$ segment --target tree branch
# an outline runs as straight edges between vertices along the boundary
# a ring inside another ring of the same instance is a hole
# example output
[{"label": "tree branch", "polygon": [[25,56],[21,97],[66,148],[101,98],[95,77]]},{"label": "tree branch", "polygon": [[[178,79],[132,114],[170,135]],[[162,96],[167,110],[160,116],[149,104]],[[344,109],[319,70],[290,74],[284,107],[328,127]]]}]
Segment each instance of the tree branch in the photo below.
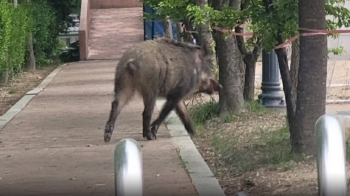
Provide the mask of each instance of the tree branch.
[{"label": "tree branch", "polygon": [[[247,50],[244,43],[244,39],[243,36],[236,36],[236,40],[237,40],[238,47],[242,55],[244,55],[244,56],[248,54]],[[235,32],[240,33],[244,32],[243,31],[243,28],[238,26],[235,27]]]},{"label": "tree branch", "polygon": [[[255,59],[257,59],[261,52],[261,47],[259,43],[257,46],[255,46],[252,53]],[[258,43],[261,41],[256,42]]]}]

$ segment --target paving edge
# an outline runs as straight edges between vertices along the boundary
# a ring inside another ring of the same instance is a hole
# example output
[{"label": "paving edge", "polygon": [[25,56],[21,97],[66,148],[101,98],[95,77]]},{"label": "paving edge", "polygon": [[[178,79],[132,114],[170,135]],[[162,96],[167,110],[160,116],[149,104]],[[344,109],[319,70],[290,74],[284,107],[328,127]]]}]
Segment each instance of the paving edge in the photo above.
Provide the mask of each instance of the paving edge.
[{"label": "paving edge", "polygon": [[4,114],[0,117],[0,131],[5,127],[8,122],[9,122],[26,107],[28,103],[46,87],[54,78],[61,70],[63,67],[67,65],[68,64],[63,64],[59,66],[48,75],[38,86],[33,89],[29,91],[18,101]]},{"label": "paving edge", "polygon": [[[225,194],[217,180],[197,149],[192,140],[185,129],[181,121],[177,115],[173,110],[166,119],[167,123],[167,127],[170,131],[171,138],[174,145],[179,150],[179,154],[193,183],[196,189],[199,196],[225,196]],[[159,110],[164,106],[165,100],[158,99],[156,103]]]}]

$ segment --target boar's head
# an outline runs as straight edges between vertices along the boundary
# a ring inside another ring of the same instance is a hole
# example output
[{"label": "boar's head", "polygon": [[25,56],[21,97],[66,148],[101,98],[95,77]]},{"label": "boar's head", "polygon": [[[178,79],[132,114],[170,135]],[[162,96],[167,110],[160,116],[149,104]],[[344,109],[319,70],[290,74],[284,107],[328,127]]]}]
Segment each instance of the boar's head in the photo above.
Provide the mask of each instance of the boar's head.
[{"label": "boar's head", "polygon": [[[222,87],[222,85],[216,81],[213,77],[209,76],[203,76],[205,77],[201,77],[201,82],[200,80],[199,88],[198,92],[202,93],[213,94],[215,92],[219,91]],[[202,76],[205,75],[207,74],[202,74]]]},{"label": "boar's head", "polygon": [[201,51],[200,58],[199,56],[200,61],[199,65],[201,66],[200,79],[199,83],[198,92],[204,93],[211,94],[218,91],[222,88],[222,86],[219,82],[214,79],[212,72],[211,54],[207,49],[210,47],[207,47],[204,42],[201,46]]}]

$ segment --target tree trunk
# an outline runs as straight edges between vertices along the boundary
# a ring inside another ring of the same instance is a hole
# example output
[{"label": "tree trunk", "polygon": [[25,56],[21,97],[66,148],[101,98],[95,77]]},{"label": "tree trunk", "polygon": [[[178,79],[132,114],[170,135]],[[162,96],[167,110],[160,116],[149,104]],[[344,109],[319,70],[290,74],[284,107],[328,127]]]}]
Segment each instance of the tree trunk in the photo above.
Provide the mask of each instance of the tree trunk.
[{"label": "tree trunk", "polygon": [[[214,70],[217,66],[217,63],[215,51],[215,43],[213,39],[212,33],[210,31],[210,24],[206,23],[207,24],[200,24],[198,28],[199,37],[200,43],[207,47],[206,50],[210,52],[212,67]],[[204,8],[207,4],[208,6],[208,0],[198,0],[196,4],[202,8]],[[207,16],[208,22],[209,20],[209,16]]]},{"label": "tree trunk", "polygon": [[[34,53],[33,44],[32,34],[30,31],[28,38],[29,55],[28,58],[28,67],[26,67],[30,70],[36,70],[36,62]],[[28,0],[28,4],[30,1],[31,0]]]},{"label": "tree trunk", "polygon": [[[242,56],[243,56],[243,60],[244,64],[240,67],[241,75],[242,82],[241,82],[243,90],[243,96],[245,101],[252,101],[254,100],[255,90],[255,79],[256,63],[261,51],[261,48],[259,44],[260,42],[261,41],[257,40],[257,44],[253,49],[252,51],[248,51],[245,45],[246,38],[245,38],[241,36],[236,36],[237,42],[237,44]],[[249,2],[246,1],[230,1],[230,6],[236,6],[234,7],[238,9],[238,3],[240,2],[240,8],[241,10],[245,10],[248,6]],[[242,22],[241,25],[236,26],[235,31],[235,32],[239,33],[243,33],[247,31],[246,24],[245,26]]]},{"label": "tree trunk", "polygon": [[36,70],[36,66],[35,57],[34,53],[33,48],[32,33],[30,31],[28,41],[29,52],[28,61],[29,61],[28,68],[30,70]]},{"label": "tree trunk", "polygon": [[172,23],[171,22],[169,18],[170,17],[166,17],[164,23],[164,31],[165,37],[172,39],[173,39]]},{"label": "tree trunk", "polygon": [[[303,153],[307,155],[315,154],[315,122],[321,115],[325,114],[326,94],[327,64],[327,39],[326,35],[318,35],[314,36],[300,36],[300,60],[299,69],[298,88],[297,90],[298,96],[296,112],[296,116],[295,129],[291,130],[292,150],[297,153]],[[319,29],[326,29],[325,10],[325,6],[326,0],[307,0],[309,1],[299,0],[299,24],[300,28]],[[300,30],[300,34],[304,31]]]},{"label": "tree trunk", "polygon": [[255,90],[255,81],[256,63],[256,57],[255,60],[252,54],[249,54],[244,57],[245,68],[244,87],[243,96],[245,101],[252,101],[254,100]]},{"label": "tree trunk", "polygon": [[241,54],[237,46],[236,36],[230,36],[225,38],[224,34],[220,32],[215,32],[214,38],[216,42],[216,53],[218,58],[219,72],[219,83],[224,87],[219,93],[220,116],[225,115],[231,112],[240,112],[243,107],[244,102],[242,90],[241,75],[240,67],[241,67],[243,63]]},{"label": "tree trunk", "polygon": [[183,39],[181,35],[182,35],[181,29],[182,31],[181,24],[180,23],[176,23],[177,32],[176,30],[177,34],[178,41],[184,42],[183,41]]},{"label": "tree trunk", "polygon": [[[185,30],[189,31],[193,31],[194,30],[193,27],[191,20],[187,19],[182,23],[185,25]],[[189,33],[185,31],[184,34],[184,41],[186,42],[193,43],[193,40],[194,38],[191,33]]]},{"label": "tree trunk", "polygon": [[[244,56],[243,59],[245,66],[244,65],[245,70],[241,70],[242,76],[243,76],[242,81],[244,85],[243,96],[245,101],[252,101],[254,100],[255,86],[255,77],[256,63],[261,50],[259,46],[255,46],[252,52],[248,52],[245,46],[245,41],[243,37],[241,36],[236,36],[238,47],[242,55]],[[235,32],[239,33],[243,33],[243,28],[238,26],[235,28]]]},{"label": "tree trunk", "polygon": [[[219,91],[219,113],[221,117],[231,112],[240,112],[243,107],[244,103],[242,88],[242,75],[241,69],[244,65],[241,53],[239,49],[236,37],[232,35],[225,36],[223,32],[214,31],[214,39],[216,43],[216,53],[218,61],[219,69],[219,82],[223,85],[223,89]],[[240,10],[241,3],[240,0],[232,0],[229,2],[225,1],[225,5],[228,5],[234,9]],[[224,5],[222,1],[213,1],[213,5],[214,9],[221,10]]]},{"label": "tree trunk", "polygon": [[294,122],[296,107],[296,101],[294,98],[293,91],[293,87],[288,66],[287,51],[283,48],[279,49],[276,49],[275,51],[277,55],[279,65],[280,73],[283,85],[283,90],[285,95],[287,110],[287,114],[288,124],[291,131],[294,124]]},{"label": "tree trunk", "polygon": [[292,49],[291,62],[290,69],[291,83],[292,81],[294,99],[297,100],[297,94],[298,82],[299,64],[300,51],[299,50],[299,40],[295,40],[292,44]]}]

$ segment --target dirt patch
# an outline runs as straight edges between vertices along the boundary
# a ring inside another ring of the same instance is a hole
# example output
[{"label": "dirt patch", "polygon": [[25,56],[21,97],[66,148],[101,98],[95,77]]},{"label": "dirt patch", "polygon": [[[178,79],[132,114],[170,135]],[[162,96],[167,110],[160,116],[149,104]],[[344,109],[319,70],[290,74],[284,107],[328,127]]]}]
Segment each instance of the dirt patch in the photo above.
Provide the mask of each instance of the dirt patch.
[{"label": "dirt patch", "polygon": [[[317,167],[315,157],[304,157],[291,154],[290,149],[289,131],[286,127],[286,118],[284,112],[267,110],[257,103],[251,103],[247,105],[247,109],[241,114],[237,115],[233,114],[221,119],[213,117],[218,110],[217,97],[202,96],[194,101],[190,102],[188,106],[193,120],[197,127],[197,136],[193,140],[199,151],[217,178],[226,195],[233,195],[237,192],[244,191],[250,196],[279,195],[318,195],[317,176]],[[203,104],[200,108],[195,104]],[[349,178],[350,170],[348,169],[347,173]]]},{"label": "dirt patch", "polygon": [[20,99],[29,91],[38,86],[41,81],[45,79],[45,77],[51,73],[57,66],[55,65],[51,65],[53,66],[50,66],[33,71],[30,71],[24,72],[19,75],[14,79],[9,82],[5,85],[0,85],[0,116],[4,114]]}]

